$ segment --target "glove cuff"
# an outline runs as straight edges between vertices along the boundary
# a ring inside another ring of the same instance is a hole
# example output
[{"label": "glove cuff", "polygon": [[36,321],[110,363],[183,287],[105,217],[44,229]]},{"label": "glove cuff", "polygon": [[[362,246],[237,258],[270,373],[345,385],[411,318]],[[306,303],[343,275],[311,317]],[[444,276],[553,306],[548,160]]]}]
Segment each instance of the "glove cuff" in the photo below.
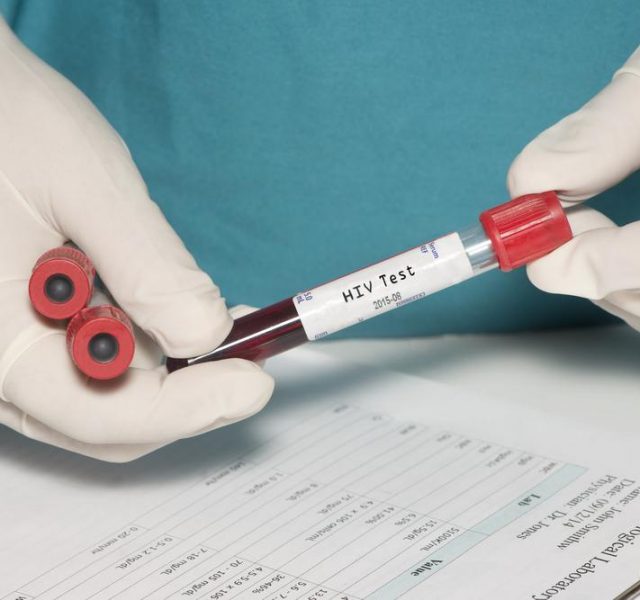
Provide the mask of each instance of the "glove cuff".
[{"label": "glove cuff", "polygon": [[621,68],[614,73],[614,78],[622,74],[631,74],[640,77],[640,47],[638,47]]}]

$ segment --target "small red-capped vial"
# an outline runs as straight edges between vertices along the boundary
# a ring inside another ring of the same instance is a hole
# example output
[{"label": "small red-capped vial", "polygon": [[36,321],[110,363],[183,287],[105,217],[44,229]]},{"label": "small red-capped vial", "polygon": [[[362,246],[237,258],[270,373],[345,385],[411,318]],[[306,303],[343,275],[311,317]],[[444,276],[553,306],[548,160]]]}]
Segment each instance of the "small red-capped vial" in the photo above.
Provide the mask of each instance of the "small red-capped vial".
[{"label": "small red-capped vial", "polygon": [[67,328],[67,346],[73,362],[85,375],[95,379],[105,380],[117,377],[125,372],[132,360],[135,349],[135,341],[132,324],[122,310],[109,305],[87,307],[92,297],[96,272],[91,261],[83,252],[72,246],[64,246],[50,250],[42,255],[35,264],[29,283],[29,296],[36,311],[50,319],[71,319]]},{"label": "small red-capped vial", "polygon": [[555,191],[548,191],[519,197],[484,211],[477,222],[468,228],[432,240],[362,269],[353,272],[237,319],[226,339],[215,350],[190,358],[168,357],[166,363],[169,372],[204,362],[232,358],[260,361],[309,341],[321,339],[343,329],[410,303],[495,268],[510,271],[548,254],[572,238],[572,230]]},{"label": "small red-capped vial", "polygon": [[67,347],[74,364],[86,375],[94,379],[105,380],[116,378],[125,372],[132,361],[135,349],[135,342],[132,323],[121,309],[108,305],[101,305],[82,309],[71,320],[67,329]]},{"label": "small red-capped vial", "polygon": [[71,318],[89,303],[92,295],[95,276],[95,269],[87,256],[77,249],[69,246],[64,246],[48,251],[39,258],[33,269],[28,288],[31,302],[36,311],[49,319],[64,319]]}]

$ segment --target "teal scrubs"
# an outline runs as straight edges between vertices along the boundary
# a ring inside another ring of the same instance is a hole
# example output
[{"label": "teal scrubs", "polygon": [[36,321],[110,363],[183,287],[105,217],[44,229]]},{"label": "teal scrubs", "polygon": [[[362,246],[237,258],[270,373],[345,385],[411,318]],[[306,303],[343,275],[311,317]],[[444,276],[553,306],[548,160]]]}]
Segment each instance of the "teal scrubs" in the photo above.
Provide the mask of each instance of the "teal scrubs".
[{"label": "teal scrubs", "polygon": [[[640,42],[640,4],[635,0],[577,0],[570,2],[507,0],[391,0],[387,1],[189,0],[0,0],[0,10],[25,43],[85,92],[126,140],[153,196],[200,264],[219,284],[229,302],[262,306],[474,221],[482,209],[506,200],[505,175],[514,155],[539,132],[579,106],[600,89]],[[401,336],[504,331],[585,325],[611,319],[583,299],[546,295],[529,284],[523,272],[506,274],[494,272],[350,329],[343,336]],[[638,195],[639,180],[636,176],[595,203],[620,223],[640,218]]]}]

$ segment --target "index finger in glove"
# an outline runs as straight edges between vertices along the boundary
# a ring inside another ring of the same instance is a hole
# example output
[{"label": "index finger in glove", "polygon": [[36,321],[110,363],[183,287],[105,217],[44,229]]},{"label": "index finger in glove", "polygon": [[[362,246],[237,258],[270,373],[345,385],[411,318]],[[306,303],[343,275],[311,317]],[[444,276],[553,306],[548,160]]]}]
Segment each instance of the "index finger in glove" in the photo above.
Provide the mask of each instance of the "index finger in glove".
[{"label": "index finger in glove", "polygon": [[516,158],[510,168],[508,176],[508,186],[512,197],[530,193],[552,190],[558,191],[565,203],[582,201],[600,193],[622,180],[640,167],[640,48],[619,72],[610,84],[579,110],[558,122],[529,143]]},{"label": "index finger in glove", "polygon": [[[132,319],[158,343],[166,354],[182,357],[198,354],[217,346],[229,332],[232,322],[218,288],[207,274],[202,271],[154,202],[149,199],[143,185],[135,180],[138,176],[134,166],[123,166],[124,173],[116,184],[116,174],[96,173],[91,180],[91,188],[82,194],[87,196],[84,210],[80,210],[76,203],[61,199],[56,205],[56,213],[65,233],[78,244],[90,256],[103,280],[119,304]],[[122,156],[117,160],[128,161],[128,157]]]}]

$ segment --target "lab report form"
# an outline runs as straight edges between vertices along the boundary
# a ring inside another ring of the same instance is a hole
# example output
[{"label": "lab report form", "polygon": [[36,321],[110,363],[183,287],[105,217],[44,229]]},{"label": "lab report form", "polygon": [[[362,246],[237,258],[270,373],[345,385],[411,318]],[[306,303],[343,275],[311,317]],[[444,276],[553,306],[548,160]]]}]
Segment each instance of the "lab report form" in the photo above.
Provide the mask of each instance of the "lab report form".
[{"label": "lab report form", "polygon": [[210,599],[215,600],[508,599],[613,599],[640,577],[640,440],[581,425],[579,418],[566,422],[491,398],[476,397],[418,378],[336,362],[307,348],[273,360],[268,367],[278,380],[278,391],[266,409],[254,418],[197,438],[187,439],[127,465],[109,465],[37,444],[6,430],[0,431],[0,600]]}]

